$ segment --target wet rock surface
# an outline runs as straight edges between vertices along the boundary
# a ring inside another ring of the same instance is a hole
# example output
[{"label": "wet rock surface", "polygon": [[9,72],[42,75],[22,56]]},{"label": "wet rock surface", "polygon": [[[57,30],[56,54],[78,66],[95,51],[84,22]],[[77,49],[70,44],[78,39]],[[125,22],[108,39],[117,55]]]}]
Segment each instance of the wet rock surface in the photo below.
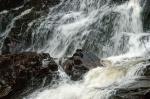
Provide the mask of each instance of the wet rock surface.
[{"label": "wet rock surface", "polygon": [[9,10],[13,8],[17,7],[23,4],[24,2],[24,0],[0,0],[0,11],[5,10]]},{"label": "wet rock surface", "polygon": [[32,7],[34,7],[38,9],[42,9],[48,7],[53,6],[59,3],[61,1],[57,0],[0,0],[0,7],[1,5],[0,11],[6,10],[10,10],[14,8],[18,7],[22,5],[24,5],[27,6],[25,5]]},{"label": "wet rock surface", "polygon": [[[47,16],[48,13],[50,8],[55,6],[60,3],[60,0],[0,0],[0,35],[0,48],[3,47],[3,43],[2,43],[5,39],[6,37],[13,38],[17,39],[20,43],[17,43],[15,51],[17,51],[17,52],[30,46],[31,46],[31,41],[33,29],[40,25],[41,24],[38,24],[38,18],[42,17]],[[37,20],[37,23],[34,22],[36,22]]]},{"label": "wet rock surface", "polygon": [[149,69],[149,65],[147,66],[143,69],[143,73],[140,78],[135,79],[135,82],[127,84],[128,85],[121,88],[117,88],[113,90],[116,90],[114,91],[114,95],[111,96],[110,99],[150,99],[150,82]]},{"label": "wet rock surface", "polygon": [[[11,99],[12,96],[18,94],[16,93],[20,93],[28,87],[33,88],[33,89],[36,88],[40,87],[43,82],[43,80],[46,76],[47,78],[45,82],[47,82],[48,85],[50,83],[53,77],[53,76],[58,69],[58,67],[53,58],[51,58],[49,54],[43,53],[37,54],[39,53],[30,52],[26,52],[24,53],[16,54],[0,55],[0,99]],[[46,83],[44,84],[45,86],[46,84]]]},{"label": "wet rock surface", "polygon": [[149,99],[150,97],[150,92],[149,88],[136,88],[134,89],[130,88],[128,89],[118,89],[117,92],[118,92],[116,96],[111,96],[110,99]]},{"label": "wet rock surface", "polygon": [[144,2],[143,6],[144,6],[142,13],[143,25],[144,31],[149,31],[150,29],[150,9],[149,11],[150,7],[150,1],[148,0],[143,0],[143,4]]},{"label": "wet rock surface", "polygon": [[101,65],[100,60],[97,56],[90,52],[84,51],[80,49],[77,49],[75,53],[74,52],[73,56],[68,59],[63,63],[63,67],[66,73],[70,76],[72,80],[77,80],[81,79],[81,78],[85,73],[91,69],[96,68],[94,67],[102,66],[102,63]]},{"label": "wet rock surface", "polygon": [[149,65],[147,66],[145,67],[147,68],[144,68],[143,72],[144,70],[143,75],[143,76],[147,76],[150,77],[150,65]]}]

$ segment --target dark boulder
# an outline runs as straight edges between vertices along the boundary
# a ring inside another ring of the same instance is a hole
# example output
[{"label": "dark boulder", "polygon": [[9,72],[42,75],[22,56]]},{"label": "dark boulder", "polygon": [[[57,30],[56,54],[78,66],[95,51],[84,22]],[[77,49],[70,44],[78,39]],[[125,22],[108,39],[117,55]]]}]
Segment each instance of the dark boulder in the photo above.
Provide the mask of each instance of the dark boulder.
[{"label": "dark boulder", "polygon": [[46,76],[48,79],[46,80],[49,80],[47,84],[49,84],[53,78],[53,74],[58,70],[58,67],[54,60],[50,56],[49,54],[43,53],[37,54],[39,53],[31,52],[24,52],[26,53],[14,54],[0,55],[0,98],[3,99],[9,99],[17,93],[20,93],[28,87],[32,88],[32,89],[40,87],[40,86],[43,82],[43,80]]},{"label": "dark boulder", "polygon": [[63,67],[66,73],[70,76],[72,80],[77,80],[81,79],[82,75],[84,74],[91,69],[96,68],[94,67],[102,66],[102,63],[101,65],[100,60],[97,56],[90,52],[85,51],[78,49],[73,55],[73,56],[68,59],[63,63]]}]

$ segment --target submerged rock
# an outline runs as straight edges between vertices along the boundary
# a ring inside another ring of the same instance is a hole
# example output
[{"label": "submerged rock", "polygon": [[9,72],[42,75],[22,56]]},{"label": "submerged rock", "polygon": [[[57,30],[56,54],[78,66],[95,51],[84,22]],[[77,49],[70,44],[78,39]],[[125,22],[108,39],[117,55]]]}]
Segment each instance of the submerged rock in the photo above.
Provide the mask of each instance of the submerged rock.
[{"label": "submerged rock", "polygon": [[63,67],[66,73],[70,76],[72,80],[77,80],[81,79],[82,75],[84,74],[91,69],[96,68],[94,67],[102,66],[102,65],[99,58],[97,56],[90,52],[85,51],[78,49],[73,55],[73,56],[68,59],[63,63]]},{"label": "submerged rock", "polygon": [[58,67],[54,60],[50,56],[49,54],[43,53],[37,54],[39,53],[31,52],[24,52],[26,53],[14,54],[0,55],[0,98],[5,99],[11,99],[9,98],[17,93],[21,92],[27,88],[29,85],[30,89],[32,88],[38,88],[43,82],[43,78],[48,77],[47,82],[50,83],[53,77],[53,75],[58,69]]}]

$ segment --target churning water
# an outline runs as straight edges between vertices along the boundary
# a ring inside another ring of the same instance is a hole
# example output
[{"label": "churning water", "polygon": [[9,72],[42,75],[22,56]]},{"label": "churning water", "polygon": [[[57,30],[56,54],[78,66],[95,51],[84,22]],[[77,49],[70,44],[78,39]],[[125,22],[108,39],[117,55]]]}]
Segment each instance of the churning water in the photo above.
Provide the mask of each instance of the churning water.
[{"label": "churning water", "polygon": [[93,51],[96,54],[101,57],[105,57],[123,54],[127,52],[135,50],[139,53],[139,48],[141,48],[140,51],[145,51],[145,47],[149,48],[149,43],[143,39],[145,37],[149,38],[149,34],[143,32],[143,28],[141,18],[142,5],[140,3],[143,1],[135,0],[128,0],[124,3],[120,5],[112,0],[63,0],[59,5],[54,8],[50,9],[49,13],[47,17],[43,17],[37,20],[30,23],[28,28],[32,28],[32,23],[37,24],[37,26],[32,32],[32,42],[31,46],[26,50],[32,50],[46,52],[50,53],[53,56],[58,58],[67,55],[71,55],[77,48],[81,48],[87,50]]},{"label": "churning water", "polygon": [[[51,56],[59,58],[67,55],[71,55],[76,49],[80,48],[92,51],[100,57],[102,57],[107,61],[111,61],[111,63],[106,65],[106,67],[98,67],[89,71],[84,77],[83,81],[74,82],[70,81],[66,74],[61,70],[59,71],[63,81],[56,86],[51,88],[47,88],[42,91],[37,91],[26,97],[23,98],[28,99],[107,99],[115,93],[117,88],[122,88],[127,87],[134,83],[136,78],[140,78],[142,73],[142,69],[149,64],[145,61],[149,52],[150,47],[150,43],[149,39],[150,35],[149,33],[143,33],[143,27],[141,18],[142,6],[143,2],[139,0],[126,0],[122,4],[112,1],[114,0],[62,0],[60,4],[49,10],[49,13],[46,17],[42,17],[37,20],[32,21],[28,26],[28,29],[33,27],[31,26],[35,23],[37,27],[34,28],[32,32],[32,43],[30,47],[25,50],[31,51],[48,52]],[[27,13],[32,9],[28,9],[27,11],[22,13],[18,18]],[[13,22],[9,27],[10,29],[13,25]],[[6,11],[2,13],[7,13]],[[7,33],[8,29],[5,34]]]},{"label": "churning water", "polygon": [[[40,51],[48,52],[52,55],[56,57],[60,57],[66,55],[72,54],[77,48],[82,48],[87,50],[91,50],[101,57],[112,56],[104,59],[112,63],[106,65],[106,67],[98,67],[89,71],[84,77],[82,81],[77,82],[73,82],[68,79],[67,83],[65,82],[61,82],[56,86],[51,88],[47,88],[42,91],[37,91],[30,95],[25,98],[30,99],[107,99],[115,93],[117,88],[122,88],[127,87],[131,85],[137,81],[134,79],[140,78],[142,73],[142,69],[150,63],[145,62],[146,58],[146,54],[148,54],[150,45],[149,38],[149,33],[143,33],[143,28],[141,18],[142,5],[140,0],[130,0],[120,4],[113,3],[111,0],[63,0],[61,4],[54,8],[50,10],[49,14],[33,34],[33,46],[29,50],[37,48]],[[39,41],[45,37],[46,39],[49,34],[48,40],[45,41],[46,44],[43,46],[39,44]],[[62,76],[65,80],[66,76]]]}]

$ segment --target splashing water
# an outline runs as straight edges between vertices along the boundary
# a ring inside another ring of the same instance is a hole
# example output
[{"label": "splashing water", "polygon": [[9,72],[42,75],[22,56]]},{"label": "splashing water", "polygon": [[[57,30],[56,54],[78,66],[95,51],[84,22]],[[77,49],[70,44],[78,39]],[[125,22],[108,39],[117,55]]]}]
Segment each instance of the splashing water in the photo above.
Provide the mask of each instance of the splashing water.
[{"label": "splashing water", "polygon": [[[36,21],[32,22],[31,23],[29,28],[31,28],[32,24],[35,23],[38,27],[33,30],[32,33],[32,42],[31,46],[26,50],[30,50],[46,52],[50,53],[53,56],[58,58],[67,55],[71,55],[76,49],[80,48],[93,51],[94,52],[99,56],[102,57],[107,57],[109,56],[122,54],[128,52],[133,44],[130,43],[137,43],[138,46],[140,42],[141,41],[137,41],[145,35],[143,35],[139,36],[143,31],[141,16],[142,7],[140,5],[140,1],[138,0],[133,0],[127,1],[121,5],[113,4],[111,0],[78,0],[74,1],[68,0],[64,0],[57,6],[52,9],[50,9],[50,11],[47,17],[43,17],[36,23]],[[139,38],[135,41],[134,36],[137,36]],[[132,42],[134,40],[135,42]]]},{"label": "splashing water", "polygon": [[81,82],[76,82],[61,84],[56,88],[45,89],[44,91],[36,93],[34,93],[31,95],[25,98],[26,99],[65,99],[107,99],[115,92],[115,88],[122,88],[122,86],[127,85],[128,85],[131,83],[133,83],[135,78],[140,77],[141,72],[138,72],[139,70],[145,66],[141,64],[139,64],[141,60],[137,61],[133,60],[135,61],[125,62],[129,64],[128,65],[126,64],[118,65],[110,67],[99,67],[89,71],[85,76],[83,81]]},{"label": "splashing water", "polygon": [[[33,34],[33,40],[36,39],[37,41],[32,42],[34,51],[37,47],[39,51],[49,52],[51,55],[59,57],[63,56],[67,54],[72,54],[75,49],[79,48],[88,49],[92,50],[100,56],[112,56],[104,59],[111,61],[113,65],[107,65],[107,67],[100,67],[90,70],[84,77],[83,81],[64,83],[60,84],[56,87],[52,88],[48,88],[40,92],[38,91],[24,98],[25,99],[107,99],[111,96],[116,92],[117,88],[123,88],[130,85],[134,86],[135,79],[140,78],[142,73],[142,69],[146,67],[150,63],[147,63],[145,57],[141,57],[149,52],[148,50],[150,46],[149,39],[150,35],[147,33],[143,33],[142,23],[141,18],[141,14],[142,8],[139,0],[131,0],[127,1],[120,5],[112,4],[110,0],[64,0],[61,4],[54,8],[50,10],[49,15],[44,20],[38,28]],[[50,35],[47,41],[45,46],[42,48],[38,41],[44,38],[48,35]],[[51,33],[49,34],[49,28],[51,29]],[[31,48],[27,50],[33,50]]]},{"label": "splashing water", "polygon": [[[35,20],[29,23],[27,31],[32,29],[32,37],[31,45],[27,48],[23,48],[23,50],[31,51],[48,52],[51,56],[59,58],[68,55],[72,55],[76,49],[80,48],[92,51],[100,57],[103,57],[107,61],[112,62],[105,67],[100,67],[90,70],[88,73],[84,75],[84,79],[82,81],[74,82],[70,80],[61,67],[60,67],[58,72],[61,78],[58,82],[58,84],[51,88],[46,88],[41,91],[37,90],[28,96],[24,97],[24,99],[107,99],[115,93],[118,88],[122,88],[130,86],[134,86],[136,79],[140,78],[143,70],[146,66],[150,64],[145,61],[149,57],[150,41],[150,34],[143,31],[143,26],[141,18],[141,13],[143,9],[140,3],[143,1],[139,0],[127,0],[121,4],[113,3],[113,0],[62,0],[60,4],[50,9],[48,15]],[[24,16],[32,11],[32,9],[28,9],[19,15],[13,18],[9,24],[6,28],[0,35],[1,40],[0,47],[2,47],[2,41],[9,33],[14,26],[15,22],[20,19]],[[0,15],[4,15],[10,12],[8,11],[1,11]],[[14,9],[17,10],[21,7]]]}]

